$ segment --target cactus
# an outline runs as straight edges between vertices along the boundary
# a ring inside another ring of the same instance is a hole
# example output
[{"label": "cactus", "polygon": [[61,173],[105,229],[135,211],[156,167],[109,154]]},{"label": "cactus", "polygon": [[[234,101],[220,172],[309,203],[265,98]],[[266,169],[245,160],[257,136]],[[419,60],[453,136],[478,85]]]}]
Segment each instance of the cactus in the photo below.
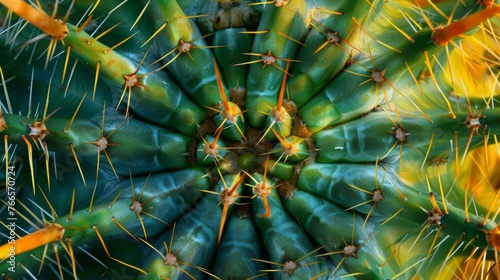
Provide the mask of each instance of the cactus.
[{"label": "cactus", "polygon": [[44,1],[0,0],[1,76],[0,123],[3,145],[0,216],[2,239],[0,268],[4,279],[408,279],[496,279],[500,274],[498,262],[500,245],[499,206],[500,113],[498,99],[500,5],[493,1],[459,0],[295,0],[253,1],[245,0]]}]

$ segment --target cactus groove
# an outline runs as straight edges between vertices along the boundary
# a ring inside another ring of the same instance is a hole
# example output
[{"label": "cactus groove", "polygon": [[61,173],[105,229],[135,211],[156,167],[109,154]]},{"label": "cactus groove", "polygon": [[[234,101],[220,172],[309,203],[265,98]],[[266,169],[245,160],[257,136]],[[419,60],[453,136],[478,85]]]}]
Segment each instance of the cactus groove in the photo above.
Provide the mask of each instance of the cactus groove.
[{"label": "cactus groove", "polygon": [[500,4],[495,1],[459,0],[239,0],[59,0],[0,0],[0,131],[2,143],[0,225],[0,269],[3,279],[493,279],[500,277],[499,173],[500,167],[500,81]]}]

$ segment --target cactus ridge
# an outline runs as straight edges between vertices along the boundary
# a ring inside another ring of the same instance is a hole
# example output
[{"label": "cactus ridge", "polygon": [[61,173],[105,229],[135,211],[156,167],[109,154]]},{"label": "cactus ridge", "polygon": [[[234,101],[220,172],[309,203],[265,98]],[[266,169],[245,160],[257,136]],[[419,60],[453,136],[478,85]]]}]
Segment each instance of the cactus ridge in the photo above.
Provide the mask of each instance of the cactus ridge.
[{"label": "cactus ridge", "polygon": [[353,0],[244,0],[44,1],[0,0],[0,83],[0,131],[4,148],[0,176],[2,200],[0,214],[2,240],[0,269],[4,279],[376,279],[495,279],[499,277],[500,228],[498,224],[499,144],[500,124],[498,66],[500,59],[498,14],[500,6],[496,1],[457,0]]}]

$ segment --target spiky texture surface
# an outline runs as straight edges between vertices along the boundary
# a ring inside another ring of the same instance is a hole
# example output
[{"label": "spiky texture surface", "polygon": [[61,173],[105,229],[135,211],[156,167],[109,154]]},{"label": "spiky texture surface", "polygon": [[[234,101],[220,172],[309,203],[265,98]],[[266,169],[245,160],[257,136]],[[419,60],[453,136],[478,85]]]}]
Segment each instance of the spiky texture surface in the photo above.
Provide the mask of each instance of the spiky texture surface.
[{"label": "spiky texture surface", "polygon": [[95,1],[37,1],[35,6],[22,1],[4,0],[0,12],[0,61],[2,85],[0,129],[3,143],[1,229],[3,237],[0,268],[4,279],[236,279],[458,279],[496,279],[499,275],[500,230],[498,224],[500,172],[498,81],[500,57],[498,7],[493,1],[357,0],[221,1],[193,0]]}]

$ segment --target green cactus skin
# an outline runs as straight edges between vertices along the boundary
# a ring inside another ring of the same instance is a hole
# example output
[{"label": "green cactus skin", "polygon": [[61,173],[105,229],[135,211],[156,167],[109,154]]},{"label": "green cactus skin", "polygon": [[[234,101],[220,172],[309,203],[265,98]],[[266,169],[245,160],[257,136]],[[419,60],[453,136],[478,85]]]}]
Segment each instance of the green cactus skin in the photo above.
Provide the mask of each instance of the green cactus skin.
[{"label": "green cactus skin", "polygon": [[[4,279],[452,279],[496,279],[500,275],[498,210],[500,109],[498,79],[500,23],[496,17],[472,19],[484,10],[500,11],[496,1],[406,0],[389,1],[339,0],[212,1],[200,0],[89,1],[39,1],[38,11],[51,17],[44,26],[57,26],[68,33],[37,38],[49,31],[36,28],[15,5],[23,1],[0,1],[14,10],[0,6],[1,78],[0,131],[4,145],[0,181],[4,184],[0,214],[2,240],[0,270]],[[8,227],[14,216],[16,228]],[[450,23],[460,21],[461,29]]]}]

